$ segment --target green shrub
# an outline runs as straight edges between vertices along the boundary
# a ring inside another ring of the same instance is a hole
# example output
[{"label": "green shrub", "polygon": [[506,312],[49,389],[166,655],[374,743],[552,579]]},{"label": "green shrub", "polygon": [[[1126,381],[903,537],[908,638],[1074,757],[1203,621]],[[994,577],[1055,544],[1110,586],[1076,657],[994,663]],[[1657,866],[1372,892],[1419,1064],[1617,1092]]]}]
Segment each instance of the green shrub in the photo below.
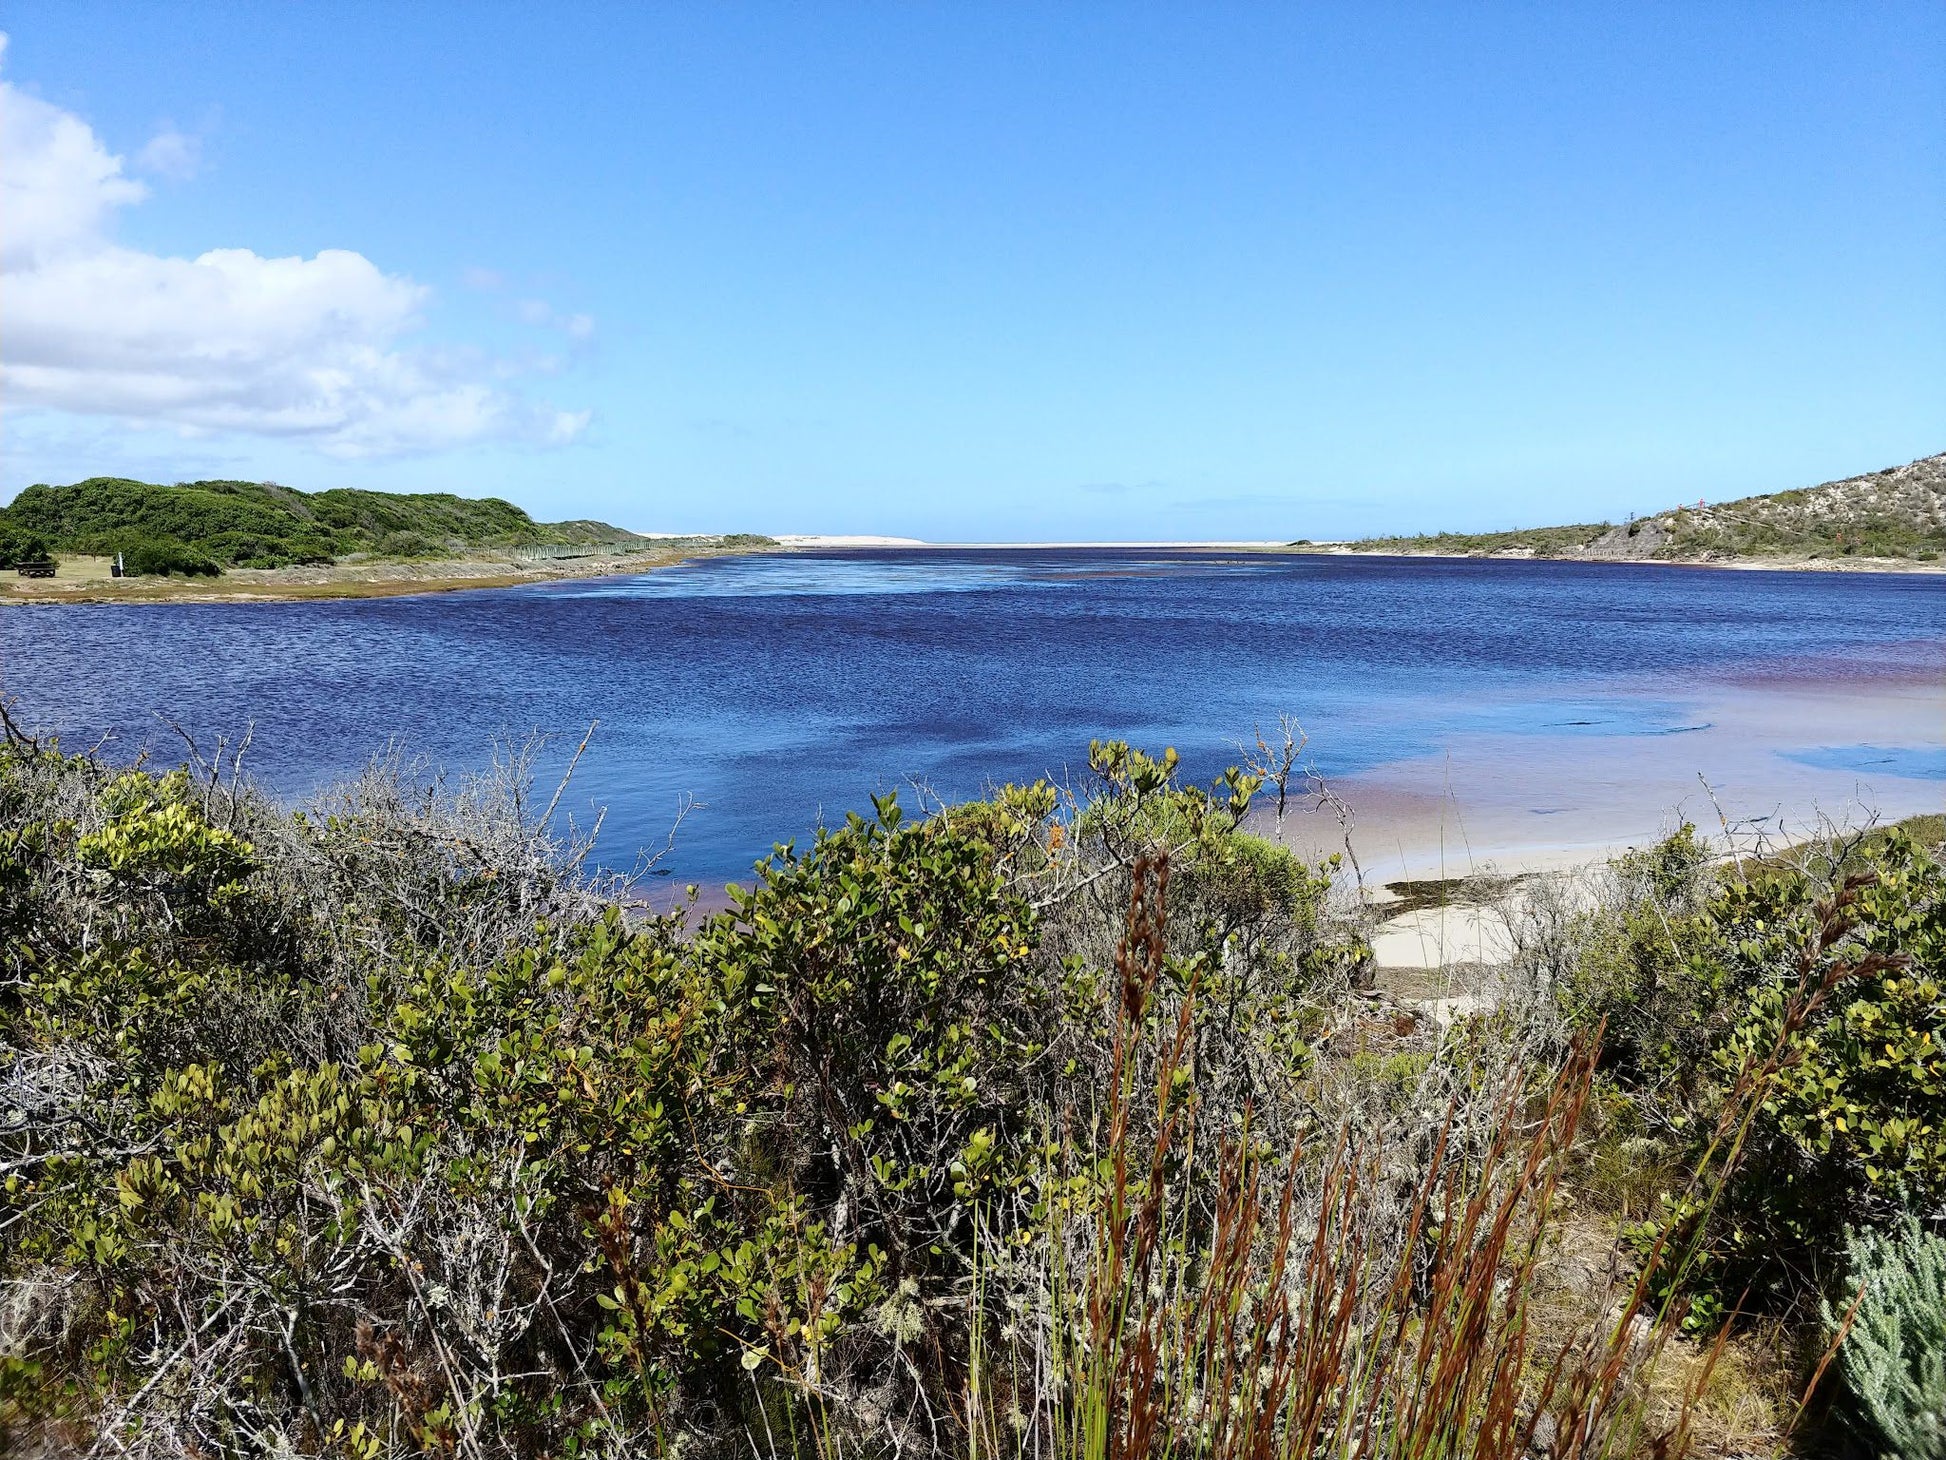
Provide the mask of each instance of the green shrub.
[{"label": "green shrub", "polygon": [[1033,958],[1038,939],[1033,911],[1004,882],[991,845],[948,819],[908,824],[890,795],[870,821],[854,816],[801,855],[786,847],[763,866],[757,886],[704,928],[695,942],[696,957],[721,973],[723,996],[739,1010],[732,1031],[740,1056],[768,1087],[785,1093],[768,1143],[785,1179],[818,1207],[846,1210],[852,1230],[890,1254],[890,1279],[918,1283],[923,1302],[940,1297],[937,1281],[961,1275],[973,1230],[964,1217],[969,1204],[1021,1186],[1039,1150],[1031,1120],[1036,1074],[1069,1009],[1061,987],[1042,978]]},{"label": "green shrub", "polygon": [[[1099,794],[1067,809],[1045,783],[910,821],[891,796],[800,850],[781,846],[724,912],[648,916],[527,821],[522,780],[422,787],[386,764],[306,812],[286,812],[221,774],[128,770],[10,740],[0,751],[0,1452],[479,1455],[1080,1453],[1050,1443],[1092,1393],[1114,1424],[1157,1396],[1171,1427],[1132,1460],[1207,1422],[1209,1453],[1283,1453],[1290,1433],[1343,1449],[1362,1431],[1418,1453],[1529,1454],[1552,1345],[1530,1342],[1529,1293],[1593,1073],[1589,1048],[1556,1069],[1479,1021],[1436,1043],[1394,1012],[1369,1060],[1353,1052],[1374,1007],[1320,992],[1363,946],[1329,898],[1331,875],[1240,829],[1249,778],[1184,788],[1174,756],[1095,746]],[[1635,1392],[1631,1309],[1579,1335],[1554,1402],[1562,1456],[1594,1455]],[[1262,1374],[1268,1401],[1222,1410],[1220,1385]],[[1306,1051],[1342,1028],[1346,1057]]]},{"label": "green shrub", "polygon": [[381,556],[396,558],[421,558],[443,556],[450,551],[444,542],[437,540],[425,533],[411,530],[389,530],[376,537],[369,551]]},{"label": "green shrub", "polygon": [[1848,1237],[1849,1291],[1837,1309],[1827,1303],[1823,1317],[1834,1333],[1855,1294],[1859,1294],[1856,1311],[1840,1349],[1847,1415],[1876,1453],[1892,1460],[1939,1460],[1946,1455],[1946,1239],[1926,1232],[1910,1217],[1888,1233],[1865,1231]]},{"label": "green shrub", "polygon": [[[66,486],[35,485],[23,490],[5,510],[13,531],[36,533],[57,549],[100,554],[129,551],[133,544],[178,544],[220,567],[275,567],[329,562],[351,552],[378,552],[410,557],[433,556],[467,548],[524,546],[596,539],[619,543],[640,543],[644,540],[602,523],[542,524],[501,498],[469,499],[445,493],[397,494],[340,489],[308,494],[273,483],[210,480],[163,485],[118,478],[93,478]],[[202,571],[180,566],[143,571]]]},{"label": "green shrub", "polygon": [[[219,1453],[245,1452],[267,1404],[288,1424],[393,1435],[413,1453],[448,1453],[471,1425],[520,1438],[520,1453],[576,1453],[598,1431],[626,1454],[649,1448],[686,1404],[748,1403],[752,1380],[817,1384],[834,1339],[884,1297],[880,1254],[796,1187],[817,1188],[816,1156],[852,1136],[817,1099],[816,1067],[775,1062],[793,1014],[816,1017],[832,1058],[874,1061],[886,1031],[847,1000],[912,976],[910,1028],[938,1036],[885,1066],[925,1074],[886,1123],[950,1138],[934,1176],[952,1186],[984,1180],[983,1108],[1001,1097],[1005,1082],[976,1057],[988,1022],[966,998],[977,968],[1018,966],[1026,931],[981,913],[982,848],[912,827],[836,836],[809,870],[787,858],[747,905],[754,922],[728,915],[697,942],[551,893],[557,878],[517,827],[479,822],[474,800],[439,812],[385,784],[342,814],[288,817],[186,774],[108,773],[90,759],[0,749],[0,898],[7,980],[0,984],[0,1082],[11,1104],[0,1130],[0,1284],[0,1423],[9,1435],[75,1433],[152,1394]],[[880,867],[851,924],[853,961],[827,962],[814,918],[858,855]],[[218,1341],[237,1364],[218,1385],[154,1386],[196,1336]],[[484,934],[481,911],[494,903],[513,947]],[[428,1390],[425,1367],[443,1343],[453,1363]],[[940,1026],[925,1011],[963,1011]]]},{"label": "green shrub", "polygon": [[1484,555],[1507,552],[1526,552],[1538,558],[1550,558],[1573,553],[1591,544],[1611,527],[1604,523],[1468,534],[1451,532],[1365,539],[1349,544],[1354,550],[1381,553],[1430,553],[1444,555]]},{"label": "green shrub", "polygon": [[275,537],[248,531],[224,531],[203,540],[199,545],[223,565],[250,568],[269,568],[330,563],[334,560],[335,546],[331,539],[303,531]]},{"label": "green shrub", "polygon": [[43,563],[49,560],[50,552],[48,542],[41,535],[0,523],[0,570],[11,570],[23,565]]},{"label": "green shrub", "polygon": [[1688,823],[1654,847],[1631,852],[1615,862],[1613,894],[1578,919],[1574,932],[1575,956],[1562,973],[1558,993],[1568,1018],[1583,1029],[1603,1028],[1602,1060],[1605,1071],[1628,1087],[1659,1092],[1661,1099],[1690,1088],[1733,1019],[1732,1002],[1742,991],[1719,961],[1700,954],[1717,940],[1713,924],[1698,915],[1715,883],[1707,847]]},{"label": "green shrub", "polygon": [[[1740,991],[1737,1019],[1709,1053],[1709,1080],[1679,1119],[1689,1134],[1688,1167],[1733,1145],[1739,1164],[1713,1203],[1691,1208],[1701,1244],[1685,1282],[1708,1299],[1699,1312],[1739,1299],[1758,1309],[1789,1310],[1813,1297],[1841,1259],[1847,1227],[1895,1225],[1907,1211],[1936,1211],[1946,1202],[1946,870],[1900,830],[1863,845],[1830,879],[1797,869],[1762,870],[1747,880],[1726,879],[1684,941],[1700,987]],[[1760,1078],[1766,1098],[1731,1131],[1722,1116]]]},{"label": "green shrub", "polygon": [[203,552],[173,538],[141,538],[128,541],[116,549],[123,555],[124,571],[131,576],[167,576],[177,574],[188,576],[215,576],[220,570],[218,564]]}]

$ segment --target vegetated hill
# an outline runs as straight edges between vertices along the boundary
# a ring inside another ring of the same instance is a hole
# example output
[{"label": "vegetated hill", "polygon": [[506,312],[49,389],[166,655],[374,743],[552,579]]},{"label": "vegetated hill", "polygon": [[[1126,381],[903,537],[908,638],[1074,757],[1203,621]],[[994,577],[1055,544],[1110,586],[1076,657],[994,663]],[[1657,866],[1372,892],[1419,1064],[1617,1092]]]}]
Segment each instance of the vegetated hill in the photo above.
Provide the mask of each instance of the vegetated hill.
[{"label": "vegetated hill", "polygon": [[1682,506],[1620,525],[1602,523],[1476,534],[1449,533],[1368,539],[1350,545],[1356,550],[1371,552],[1531,556],[1626,560],[1704,561],[1737,558],[1937,560],[1946,549],[1946,453],[1866,475],[1722,503]]},{"label": "vegetated hill", "polygon": [[0,528],[36,536],[56,551],[91,553],[133,552],[160,544],[221,566],[266,567],[328,562],[357,552],[395,558],[440,557],[475,549],[588,545],[633,547],[649,540],[605,523],[583,520],[552,524],[535,522],[524,510],[499,498],[468,499],[450,494],[400,494],[348,489],[308,493],[277,484],[216,480],[164,485],[100,476],[66,486],[35,485],[24,489],[0,515]]},{"label": "vegetated hill", "polygon": [[1547,558],[1577,556],[1610,529],[1610,524],[1600,523],[1482,533],[1442,533],[1362,539],[1347,545],[1354,551],[1397,554],[1454,555],[1511,555]]}]

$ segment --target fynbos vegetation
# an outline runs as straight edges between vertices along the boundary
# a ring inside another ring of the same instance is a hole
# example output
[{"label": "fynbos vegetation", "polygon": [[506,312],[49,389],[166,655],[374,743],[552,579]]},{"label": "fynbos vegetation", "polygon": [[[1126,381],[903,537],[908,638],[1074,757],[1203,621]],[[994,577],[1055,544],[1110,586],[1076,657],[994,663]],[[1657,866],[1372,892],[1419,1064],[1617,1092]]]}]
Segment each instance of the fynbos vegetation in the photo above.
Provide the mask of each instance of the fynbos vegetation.
[{"label": "fynbos vegetation", "polygon": [[[1625,865],[1596,899],[1529,906],[1521,959],[1491,1011],[1447,1025],[1370,992],[1361,910],[1335,878],[1245,829],[1255,776],[1185,786],[1174,759],[1102,743],[1078,798],[1039,783],[914,820],[894,800],[772,857],[726,911],[650,916],[585,867],[586,843],[555,840],[518,759],[456,786],[387,763],[302,811],[284,811],[217,766],[119,767],[13,735],[0,757],[0,1447],[13,1454],[468,1456],[694,1454],[1147,1456],[1585,1456],[1680,1452],[1708,1430],[1711,1372],[1757,1307],[1812,1336],[1832,1382],[1889,1364],[1848,1343],[1858,1233],[1936,1220],[1941,1187],[1941,871],[1910,838],[1840,845],[1793,867],[1717,868],[1685,837]],[[1657,1188],[1632,1209],[1605,1174],[1621,1141]]]},{"label": "fynbos vegetation", "polygon": [[470,499],[442,493],[398,494],[349,489],[308,493],[274,483],[215,480],[162,485],[117,478],[92,478],[66,486],[30,485],[0,512],[0,545],[30,536],[46,550],[110,556],[121,553],[130,572],[212,574],[223,568],[326,564],[355,553],[400,558],[435,558],[482,548],[633,547],[648,541],[599,521],[537,523],[512,503],[495,498]]},{"label": "fynbos vegetation", "polygon": [[1366,539],[1351,546],[1371,552],[1518,556],[1626,560],[1702,561],[1742,558],[1838,561],[1862,559],[1936,561],[1946,549],[1946,453],[1858,477],[1724,502],[1700,501],[1618,524],[1598,523],[1470,534],[1448,533]]}]

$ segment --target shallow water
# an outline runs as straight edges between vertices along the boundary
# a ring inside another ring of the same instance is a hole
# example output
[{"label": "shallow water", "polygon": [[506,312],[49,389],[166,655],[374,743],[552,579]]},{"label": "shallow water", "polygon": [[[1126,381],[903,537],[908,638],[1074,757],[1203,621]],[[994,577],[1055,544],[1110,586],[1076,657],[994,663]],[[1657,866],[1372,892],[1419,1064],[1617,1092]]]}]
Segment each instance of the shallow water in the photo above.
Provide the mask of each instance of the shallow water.
[{"label": "shallow water", "polygon": [[[78,742],[112,734],[119,749],[176,753],[161,714],[206,740],[254,725],[251,763],[270,786],[294,797],[355,769],[390,740],[455,770],[481,764],[496,737],[550,731],[562,755],[594,720],[601,722],[567,799],[581,820],[605,805],[602,857],[618,867],[662,843],[684,797],[697,801],[662,872],[708,884],[742,876],[773,841],[798,838],[880,792],[919,783],[952,800],[999,781],[1078,772],[1092,736],[1176,746],[1199,778],[1235,759],[1234,744],[1287,711],[1302,717],[1318,769],[1359,783],[1463,744],[1500,746],[1501,768],[1470,763],[1466,775],[1519,774],[1522,754],[1623,765],[1648,752],[1675,766],[1730,696],[1768,732],[1750,753],[1785,767],[1888,776],[1906,799],[1946,787],[1946,722],[1889,724],[1872,706],[1881,686],[1946,686],[1946,576],[1711,571],[1670,567],[1103,550],[881,550],[716,558],[636,577],[365,601],[211,605],[53,606],[0,610],[0,683],[25,719]],[[1826,712],[1792,736],[1789,696],[1809,684],[1827,697]]]}]

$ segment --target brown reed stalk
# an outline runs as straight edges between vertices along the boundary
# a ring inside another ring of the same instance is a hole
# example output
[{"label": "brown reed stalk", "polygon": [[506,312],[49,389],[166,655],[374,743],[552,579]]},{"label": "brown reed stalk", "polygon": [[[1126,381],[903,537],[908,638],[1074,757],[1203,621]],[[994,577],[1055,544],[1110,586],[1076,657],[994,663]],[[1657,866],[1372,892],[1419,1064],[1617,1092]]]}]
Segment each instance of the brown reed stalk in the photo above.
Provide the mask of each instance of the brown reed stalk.
[{"label": "brown reed stalk", "polygon": [[1213,1215],[1204,1231],[1189,1219],[1197,1109],[1188,1067],[1197,998],[1193,971],[1155,1052],[1155,1123],[1138,1139],[1134,1092],[1145,1022],[1162,972],[1166,860],[1138,861],[1117,971],[1120,983],[1108,1125],[1107,1177],[1080,1290],[1079,1334],[1065,1355],[1062,1402],[1036,1411],[1062,1415],[1048,1449],[1065,1460],[1163,1460],[1185,1454],[1224,1460],[1504,1457],[1540,1453],[1577,1459],[1602,1453],[1639,1364],[1634,1295],[1617,1319],[1536,1362],[1529,1306],[1561,1177],[1592,1085],[1595,1044],[1577,1047],[1540,1098],[1538,1116],[1517,1072],[1500,1091],[1497,1133],[1483,1155],[1461,1158],[1448,1110],[1400,1231],[1378,1230],[1383,1150],[1360,1150],[1341,1136],[1322,1171],[1313,1226],[1302,1230],[1297,1152],[1273,1190],[1248,1127],[1223,1141],[1215,1166]]}]

